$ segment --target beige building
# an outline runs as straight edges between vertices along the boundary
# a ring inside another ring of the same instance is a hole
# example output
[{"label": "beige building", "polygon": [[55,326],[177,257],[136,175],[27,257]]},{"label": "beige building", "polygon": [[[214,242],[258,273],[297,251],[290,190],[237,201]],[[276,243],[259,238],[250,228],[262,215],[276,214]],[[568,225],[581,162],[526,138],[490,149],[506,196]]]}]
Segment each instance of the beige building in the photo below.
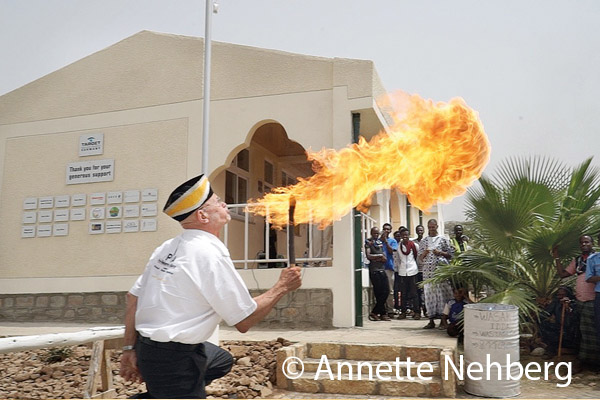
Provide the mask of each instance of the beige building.
[{"label": "beige building", "polygon": [[[171,189],[201,171],[203,39],[144,31],[0,97],[0,320],[75,320],[118,321],[122,311],[122,294],[130,288],[155,247],[181,230],[177,223],[160,212]],[[343,148],[353,141],[353,132],[369,138],[387,128],[386,117],[375,101],[384,92],[372,61],[314,57],[216,42],[213,47],[209,172],[215,189],[229,204],[242,204],[277,186],[292,184],[297,177],[307,177],[313,173],[304,153],[306,149]],[[355,252],[352,215],[346,216],[325,233],[305,225],[295,228],[296,257],[305,265],[303,289],[270,316],[272,321],[302,322],[338,326],[354,326],[358,308],[355,299]],[[222,236],[250,290],[268,289],[276,280],[279,273],[271,259],[288,259],[285,232],[271,231],[262,218],[245,214],[242,208],[233,208],[234,219]],[[385,190],[376,195],[364,224],[410,225],[411,231],[424,218],[418,210],[407,207],[406,196]],[[442,219],[434,209],[433,216]]]}]

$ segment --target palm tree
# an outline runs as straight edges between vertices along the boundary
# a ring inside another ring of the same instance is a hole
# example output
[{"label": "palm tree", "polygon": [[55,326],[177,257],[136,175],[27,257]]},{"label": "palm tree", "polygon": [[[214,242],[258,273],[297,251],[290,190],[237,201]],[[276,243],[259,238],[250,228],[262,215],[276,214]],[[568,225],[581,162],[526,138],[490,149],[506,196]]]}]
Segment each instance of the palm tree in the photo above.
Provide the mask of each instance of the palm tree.
[{"label": "palm tree", "polygon": [[467,201],[467,216],[474,230],[471,234],[472,243],[477,243],[476,248],[462,253],[451,265],[439,268],[431,282],[435,283],[449,279],[471,289],[478,295],[483,287],[488,289],[488,296],[481,301],[519,306],[522,322],[537,320],[542,307],[549,303],[560,282],[556,273],[551,251],[554,246],[559,247],[561,257],[565,262],[579,252],[578,237],[585,233],[596,236],[600,229],[600,170],[591,166],[591,157],[577,167],[570,169],[554,159],[542,157],[527,158],[510,158],[502,162],[493,177],[482,176],[479,181],[480,187],[469,189]]}]

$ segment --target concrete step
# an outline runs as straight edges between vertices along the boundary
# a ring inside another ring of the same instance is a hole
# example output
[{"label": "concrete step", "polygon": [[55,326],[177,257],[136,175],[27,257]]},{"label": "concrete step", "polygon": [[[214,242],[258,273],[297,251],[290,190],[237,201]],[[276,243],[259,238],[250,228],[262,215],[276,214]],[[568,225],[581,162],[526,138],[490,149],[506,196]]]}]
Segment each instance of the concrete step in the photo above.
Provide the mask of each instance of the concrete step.
[{"label": "concrete step", "polygon": [[442,348],[430,346],[417,346],[370,344],[344,343],[307,343],[307,357],[320,359],[322,355],[326,355],[330,359],[342,359],[372,361],[395,361],[397,357],[402,361],[409,359],[414,362],[439,361],[439,355]]},{"label": "concrete step", "polygon": [[442,386],[442,381],[440,377],[431,377],[431,380],[416,379],[392,379],[386,380],[368,379],[368,376],[360,376],[353,374],[351,379],[349,374],[343,374],[340,376],[334,374],[331,380],[328,375],[320,374],[317,380],[315,374],[305,372],[302,377],[294,380],[290,380],[290,390],[301,392],[314,393],[349,394],[371,396],[376,395],[406,397],[443,397]]},{"label": "concrete step", "polygon": [[[380,375],[386,377],[396,377],[394,376],[407,377],[409,364],[405,361],[400,361],[397,369],[394,361],[362,361],[342,359],[327,359],[326,363],[320,359],[312,358],[307,358],[303,360],[304,372],[316,373],[319,369],[326,372],[328,365],[333,374],[337,374],[340,366],[343,373],[348,373],[350,365],[354,372],[359,371],[359,365],[362,374],[368,376],[370,368],[374,377],[378,370]],[[424,377],[428,377],[441,376],[440,365],[439,361],[433,361],[431,362],[411,362],[410,367],[411,376],[417,376],[417,372]],[[392,369],[386,368],[390,365]]]},{"label": "concrete step", "polygon": [[455,357],[454,349],[437,347],[378,344],[338,343],[316,343],[298,343],[279,349],[277,353],[277,386],[282,389],[310,393],[329,393],[361,395],[370,396],[374,395],[408,397],[445,397],[450,398],[456,396],[456,379],[452,373],[445,380],[444,366],[440,364],[442,357]]}]

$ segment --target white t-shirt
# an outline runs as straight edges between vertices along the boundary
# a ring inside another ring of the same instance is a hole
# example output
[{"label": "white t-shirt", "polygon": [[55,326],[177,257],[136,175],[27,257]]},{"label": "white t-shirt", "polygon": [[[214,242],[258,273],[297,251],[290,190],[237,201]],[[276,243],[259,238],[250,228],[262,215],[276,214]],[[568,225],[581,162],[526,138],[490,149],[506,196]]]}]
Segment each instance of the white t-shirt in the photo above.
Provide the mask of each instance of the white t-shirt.
[{"label": "white t-shirt", "polygon": [[235,269],[227,249],[217,237],[205,231],[187,229],[180,235],[165,242],[154,251],[143,273],[129,292],[138,297],[136,316],[136,329],[141,335],[160,342],[177,342],[189,344],[196,344],[207,340],[222,318],[229,325],[235,325],[253,313],[257,307],[242,279]]},{"label": "white t-shirt", "polygon": [[[404,255],[402,251],[406,252],[407,250],[406,246],[401,242],[398,245],[398,250],[394,254],[394,261],[396,272],[401,276],[411,276],[415,275],[419,272],[417,262],[414,256],[413,251],[410,251],[408,255]],[[417,243],[414,243],[418,255],[419,246]]]}]

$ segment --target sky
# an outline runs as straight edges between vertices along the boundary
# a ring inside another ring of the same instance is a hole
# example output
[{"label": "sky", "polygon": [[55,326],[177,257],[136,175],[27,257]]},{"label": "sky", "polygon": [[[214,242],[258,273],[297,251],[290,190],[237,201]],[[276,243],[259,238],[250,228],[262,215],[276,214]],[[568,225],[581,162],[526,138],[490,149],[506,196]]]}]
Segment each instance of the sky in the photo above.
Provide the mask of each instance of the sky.
[{"label": "sky", "polygon": [[[372,60],[387,91],[401,90],[438,102],[461,96],[478,113],[492,146],[491,159],[485,173],[492,174],[496,165],[507,157],[537,155],[551,156],[573,167],[599,151],[600,140],[600,0],[559,1],[555,0],[320,0],[218,0],[220,12],[212,17],[212,40],[318,56]],[[143,30],[204,37],[204,0],[0,0],[0,96]],[[463,220],[464,195],[444,206],[445,220]],[[600,159],[594,159],[593,165],[600,166]]]}]

